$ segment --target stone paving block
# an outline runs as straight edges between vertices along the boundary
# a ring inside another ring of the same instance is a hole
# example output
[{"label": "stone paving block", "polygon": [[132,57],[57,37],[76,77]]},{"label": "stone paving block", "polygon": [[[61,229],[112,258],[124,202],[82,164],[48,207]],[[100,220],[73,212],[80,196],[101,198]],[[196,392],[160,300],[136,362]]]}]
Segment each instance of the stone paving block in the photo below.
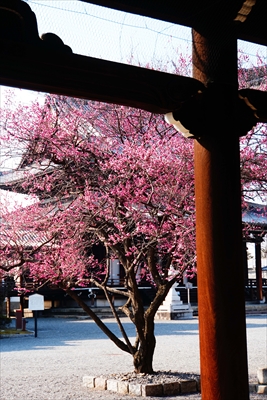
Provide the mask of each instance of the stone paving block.
[{"label": "stone paving block", "polygon": [[257,393],[260,394],[267,394],[267,385],[258,385]]},{"label": "stone paving block", "polygon": [[163,388],[162,384],[143,384],[142,386],[142,390],[141,392],[143,397],[150,396],[162,396],[163,392]]},{"label": "stone paving block", "polygon": [[83,379],[83,386],[90,388],[94,388],[95,382],[95,377],[93,376],[84,376]]},{"label": "stone paving block", "polygon": [[181,393],[185,393],[196,392],[197,390],[197,384],[195,380],[182,380],[180,381]]},{"label": "stone paving block", "polygon": [[258,383],[262,385],[267,385],[267,368],[258,368],[257,373]]},{"label": "stone paving block", "polygon": [[118,393],[123,394],[128,394],[129,390],[129,385],[127,381],[118,381]]},{"label": "stone paving block", "polygon": [[168,396],[172,395],[176,395],[180,393],[180,383],[178,382],[168,382],[163,384],[163,395]]},{"label": "stone paving block", "polygon": [[96,377],[95,380],[95,388],[99,390],[106,390],[107,388],[107,379],[106,379],[103,377]]},{"label": "stone paving block", "polygon": [[[132,382],[116,380],[117,379],[107,379],[102,376],[98,377],[90,376],[83,376],[83,386],[90,388],[95,388],[99,390],[107,390],[115,392],[122,394],[130,394],[130,395],[147,397],[152,396],[165,396],[178,395],[181,393],[187,393],[199,391],[200,387],[200,380],[184,380],[173,382],[169,382],[157,384],[137,384]],[[250,391],[256,392],[258,387],[260,391],[259,393],[267,393],[267,385],[250,385]]]},{"label": "stone paving block", "polygon": [[108,390],[112,391],[117,392],[118,388],[118,381],[114,379],[108,379],[107,382],[107,390]]},{"label": "stone paving block", "polygon": [[129,389],[128,387],[129,393],[129,394],[139,396],[143,395],[142,394],[142,385],[140,384],[129,383]]}]

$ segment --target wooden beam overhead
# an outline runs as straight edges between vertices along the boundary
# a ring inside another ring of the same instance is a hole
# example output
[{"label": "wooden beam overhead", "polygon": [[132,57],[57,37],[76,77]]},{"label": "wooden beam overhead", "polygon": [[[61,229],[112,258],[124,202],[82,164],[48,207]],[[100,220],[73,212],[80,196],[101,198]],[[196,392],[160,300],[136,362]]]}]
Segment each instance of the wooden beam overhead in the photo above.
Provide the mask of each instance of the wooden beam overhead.
[{"label": "wooden beam overhead", "polygon": [[[178,110],[178,114],[189,105],[198,102],[198,119],[194,113],[190,111],[190,120],[194,121],[196,125],[200,125],[207,108],[212,115],[213,101],[209,107],[208,103],[210,87],[206,87],[200,80],[147,69],[74,54],[70,48],[62,42],[60,38],[52,33],[44,34],[40,39],[35,15],[26,2],[19,0],[0,0],[0,16],[2,22],[0,28],[0,84],[10,86],[70,96],[140,108],[151,112],[164,114]],[[244,120],[243,116],[253,115],[247,127],[250,130],[254,119],[253,114],[258,122],[267,122],[267,93],[246,90],[238,96],[242,98],[240,119]],[[126,3],[135,9],[141,8],[140,1]],[[219,28],[221,43],[225,41]],[[159,0],[155,2],[155,10],[161,2]],[[226,13],[229,18],[230,7]],[[182,11],[187,6],[180,6]],[[236,75],[232,73],[235,82]],[[213,82],[215,77],[209,77]],[[223,20],[227,19],[223,13]],[[105,3],[114,3],[102,0]],[[188,0],[193,4],[194,0]],[[226,70],[223,68],[223,76]],[[245,100],[246,106],[242,105]],[[236,15],[236,11],[231,14]],[[216,42],[214,47],[218,47]],[[237,5],[236,1],[232,3]],[[217,98],[220,94],[220,88]]]},{"label": "wooden beam overhead", "polygon": [[[72,54],[53,51],[27,44],[4,41],[0,41],[0,85],[15,87],[26,89],[58,94],[139,108],[156,113],[164,114],[180,109],[182,105],[205,93],[207,88],[197,79],[175,75],[133,66]],[[238,92],[249,109],[254,110],[258,122],[267,122],[267,93],[255,90],[244,89]]]},{"label": "wooden beam overhead", "polygon": [[[204,107],[206,106],[198,95],[207,91],[205,85],[197,79],[175,75],[133,66],[73,54],[71,49],[57,36],[52,33],[44,34],[40,39],[36,18],[29,5],[25,1],[17,0],[0,0],[0,55],[1,59],[0,70],[0,84],[10,86],[53,93],[140,108],[151,112],[164,114],[181,108],[182,103],[189,102],[197,95]],[[220,16],[220,24],[234,18],[239,13],[243,14],[241,0],[210,2],[210,0],[179,2],[166,1],[166,7],[162,7],[162,0],[155,0],[152,8],[150,2],[137,0],[126,2],[122,1],[94,0],[99,3],[138,12],[154,13],[176,15],[184,20],[201,25],[205,20],[208,27],[210,23],[209,17],[219,11],[218,4],[222,8]],[[245,93],[240,96],[247,99],[247,106],[258,111],[257,116],[259,122],[265,122],[267,118],[266,114],[267,106],[266,94],[255,92],[249,94]],[[255,0],[250,0],[251,7],[247,15],[255,8]],[[220,41],[224,44],[226,36],[222,35],[219,27]],[[261,4],[261,0],[257,0],[256,4]],[[170,13],[171,8],[176,12]],[[209,78],[214,81],[214,76]],[[192,8],[188,9],[188,3]]]},{"label": "wooden beam overhead", "polygon": [[99,101],[113,103],[139,108],[156,113],[165,113],[176,109],[181,101],[185,101],[198,92],[204,89],[204,85],[195,79],[113,62],[72,54],[66,54],[55,51],[51,51],[28,44],[4,41],[0,41],[0,84],[3,85],[33,90],[59,94]]}]

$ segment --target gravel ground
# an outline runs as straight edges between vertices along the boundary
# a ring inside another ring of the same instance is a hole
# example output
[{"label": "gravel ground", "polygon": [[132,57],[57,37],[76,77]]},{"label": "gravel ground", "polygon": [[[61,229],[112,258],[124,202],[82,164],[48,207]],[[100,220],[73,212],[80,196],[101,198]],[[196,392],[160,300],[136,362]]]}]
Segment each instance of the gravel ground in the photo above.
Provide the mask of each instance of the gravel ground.
[{"label": "gravel ground", "polygon": [[[31,336],[25,337],[6,338],[0,340],[1,360],[0,368],[1,386],[1,400],[124,400],[131,399],[135,397],[104,391],[94,391],[82,387],[82,378],[86,375],[98,375],[118,373],[127,373],[133,370],[131,356],[119,350],[112,342],[108,340],[95,324],[90,320],[50,318],[39,318],[38,323],[38,337]],[[198,319],[194,319],[185,321],[156,321],[156,327],[157,345],[154,360],[154,369],[187,373],[199,374]],[[262,315],[247,317],[248,357],[250,382],[255,384],[257,367],[267,367],[267,315]],[[193,394],[174,397],[168,397],[168,400],[201,400],[201,394]],[[134,336],[134,329],[126,318],[123,325],[130,336]],[[118,332],[114,319],[105,319],[112,331]],[[250,394],[252,400],[267,400],[267,395]],[[34,330],[34,323],[33,319],[28,319],[27,329]],[[150,397],[150,400],[158,399]]]}]

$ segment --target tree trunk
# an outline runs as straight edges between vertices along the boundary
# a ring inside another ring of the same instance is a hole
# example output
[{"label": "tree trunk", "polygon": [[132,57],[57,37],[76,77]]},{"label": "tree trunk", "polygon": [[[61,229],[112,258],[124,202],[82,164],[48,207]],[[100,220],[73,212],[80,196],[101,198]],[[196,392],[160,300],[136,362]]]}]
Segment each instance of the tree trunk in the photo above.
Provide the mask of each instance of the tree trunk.
[{"label": "tree trunk", "polygon": [[154,341],[149,341],[148,343],[144,343],[144,345],[140,346],[139,350],[134,354],[133,358],[134,368],[136,373],[153,373],[153,358],[155,346],[155,338],[154,336]]},{"label": "tree trunk", "polygon": [[153,321],[148,324],[146,323],[145,333],[142,341],[140,341],[140,345],[138,349],[133,356],[133,362],[136,373],[153,373],[153,360],[154,352],[156,344],[156,341],[154,333],[154,323]]},{"label": "tree trunk", "polygon": [[[156,345],[156,340],[154,332],[154,320],[155,314],[158,308],[165,298],[174,281],[172,280],[163,285],[158,285],[158,290],[154,299],[147,310],[142,309],[141,316],[140,311],[135,314],[134,319],[134,323],[136,326],[137,334],[138,332],[139,345],[136,351],[133,356],[133,362],[136,373],[153,373],[153,360],[154,352]],[[138,296],[138,291],[136,294],[135,301]]]}]

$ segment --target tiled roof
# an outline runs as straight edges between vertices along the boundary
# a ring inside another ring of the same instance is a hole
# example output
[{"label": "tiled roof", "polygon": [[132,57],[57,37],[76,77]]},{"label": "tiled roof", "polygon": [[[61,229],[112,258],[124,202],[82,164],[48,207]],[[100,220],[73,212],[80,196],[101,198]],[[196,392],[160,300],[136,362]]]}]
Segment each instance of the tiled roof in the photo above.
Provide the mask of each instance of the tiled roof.
[{"label": "tiled roof", "polygon": [[36,247],[40,245],[46,241],[47,239],[44,233],[42,232],[35,232],[21,229],[16,231],[16,236],[12,235],[12,241],[8,235],[8,229],[7,231],[3,230],[0,232],[0,246],[2,247],[6,245],[11,245],[15,244],[19,246],[30,247]]},{"label": "tiled roof", "polygon": [[267,229],[267,205],[265,205],[254,203],[246,203],[246,205],[242,213],[242,221],[251,225],[255,225],[264,229]]}]

